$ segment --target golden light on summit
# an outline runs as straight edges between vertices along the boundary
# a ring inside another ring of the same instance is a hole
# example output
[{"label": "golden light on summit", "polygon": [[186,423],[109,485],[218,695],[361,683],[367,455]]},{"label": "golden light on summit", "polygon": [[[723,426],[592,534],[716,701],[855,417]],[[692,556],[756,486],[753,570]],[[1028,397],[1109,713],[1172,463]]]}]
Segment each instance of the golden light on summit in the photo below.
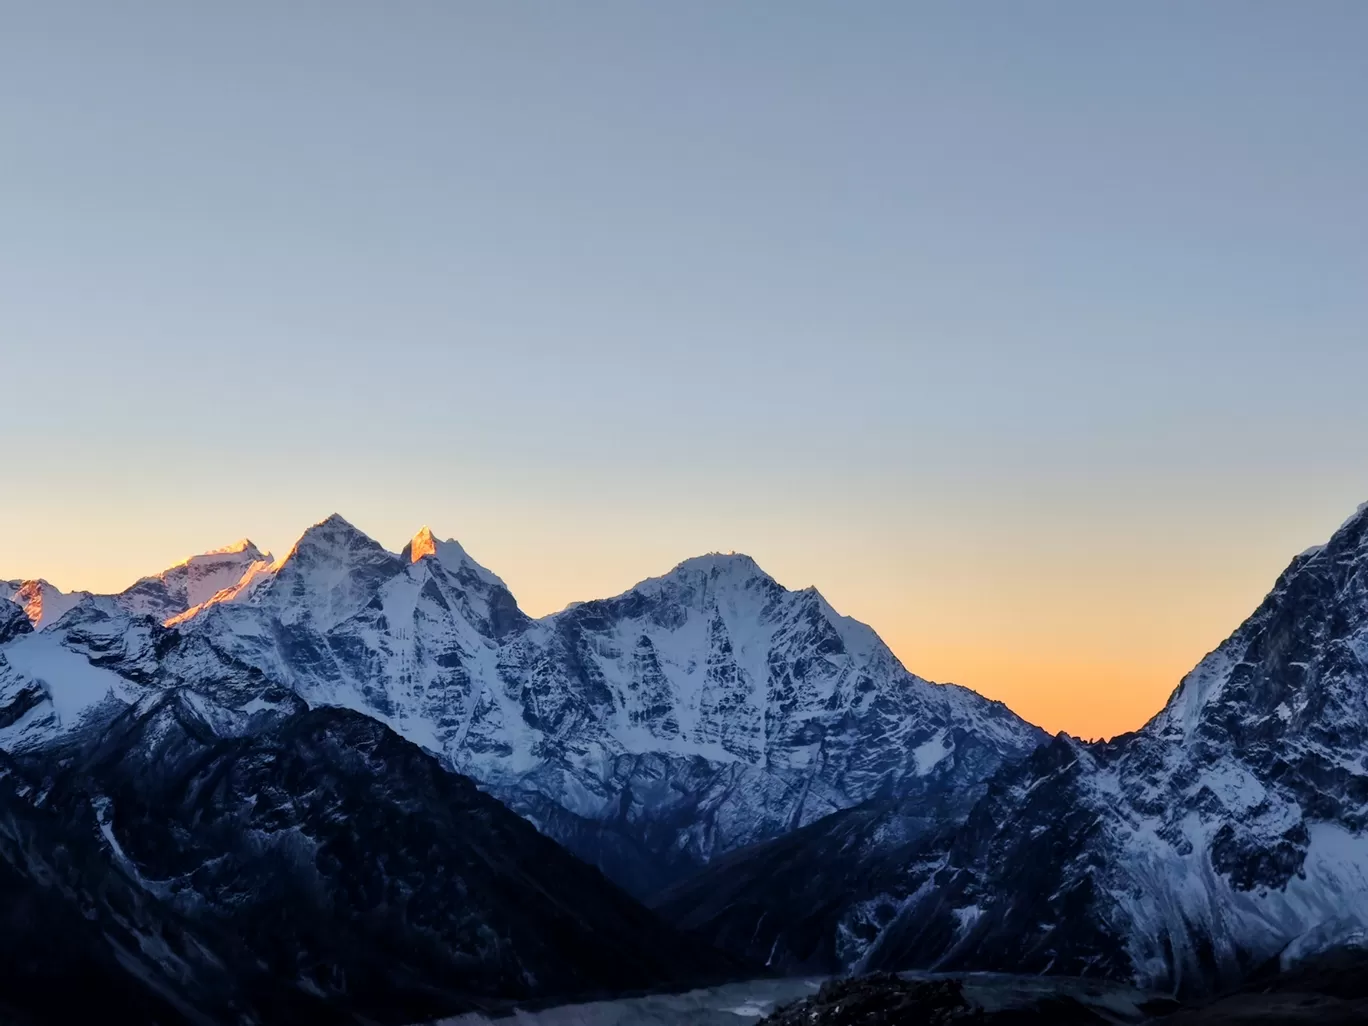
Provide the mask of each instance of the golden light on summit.
[{"label": "golden light on summit", "polygon": [[412,539],[410,549],[410,562],[415,562],[427,556],[435,556],[437,549],[437,542],[429,527],[424,525]]}]

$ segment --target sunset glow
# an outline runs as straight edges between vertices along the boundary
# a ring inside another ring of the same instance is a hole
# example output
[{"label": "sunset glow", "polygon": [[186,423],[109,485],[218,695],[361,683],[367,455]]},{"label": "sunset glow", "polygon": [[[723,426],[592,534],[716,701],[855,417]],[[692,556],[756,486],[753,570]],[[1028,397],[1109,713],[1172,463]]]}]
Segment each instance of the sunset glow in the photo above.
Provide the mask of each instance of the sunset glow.
[{"label": "sunset glow", "polygon": [[[550,529],[560,518],[500,517],[472,507],[436,533],[461,540],[477,560],[504,578],[525,611],[537,617],[574,602],[617,594],[640,580],[663,573],[682,559],[708,551],[746,551],[787,588],[816,585],[838,611],[871,624],[910,670],[931,680],[967,685],[1050,730],[1102,738],[1138,727],[1159,709],[1182,676],[1251,613],[1293,554],[1333,532],[1344,504],[1322,514],[1213,525],[1205,538],[1186,528],[1187,544],[1174,544],[1181,532],[1158,519],[1128,532],[1126,550],[1113,550],[1111,535],[1090,535],[1087,520],[1061,517],[1033,524],[1038,544],[1029,547],[1015,529],[931,520],[903,535],[887,534],[882,558],[872,536],[855,545],[818,545],[778,523],[740,526],[730,537],[723,524],[670,527],[668,537],[648,520],[634,527],[626,517],[597,526],[583,520]],[[170,537],[128,526],[98,525],[57,545],[61,525],[27,525],[35,544],[16,550],[45,557],[6,560],[10,576],[44,576],[64,590],[118,591],[149,571],[184,561],[193,532],[172,552]],[[396,553],[409,541],[415,561],[435,549],[434,531],[424,528],[410,537],[412,519],[363,503],[355,522]],[[320,518],[317,512],[293,520],[251,524],[254,542],[288,552],[301,528]],[[254,563],[239,583],[205,603],[233,598],[274,565]],[[199,607],[168,621],[173,625],[199,613]],[[1182,589],[1170,588],[1179,575],[1187,580]]]},{"label": "sunset glow", "polygon": [[1368,131],[1368,0],[959,3],[296,3],[12,3],[0,25],[0,704],[0,1018],[17,1023],[313,1022],[821,1026],[954,1025],[1368,1023]]},{"label": "sunset glow", "polygon": [[0,382],[11,401],[0,508],[0,577],[109,593],[230,538],[286,554],[305,526],[336,510],[397,553],[425,521],[503,578],[530,615],[622,591],[701,552],[746,552],[786,587],[816,586],[838,611],[871,624],[913,673],[971,686],[1050,729],[1097,737],[1140,726],[1194,664],[1248,617],[1295,553],[1324,540],[1367,494],[1368,136],[1361,132],[1362,14],[1355,6],[1195,6],[1182,20],[1082,3],[1012,8],[989,20],[956,4],[837,19],[806,3],[773,12],[614,4],[542,20],[514,7],[428,8],[399,19],[376,7],[318,20],[288,5],[194,13],[158,3],[155,17],[93,5],[81,32],[38,4],[5,26],[11,104],[0,103],[0,194],[10,200],[0,239]]}]

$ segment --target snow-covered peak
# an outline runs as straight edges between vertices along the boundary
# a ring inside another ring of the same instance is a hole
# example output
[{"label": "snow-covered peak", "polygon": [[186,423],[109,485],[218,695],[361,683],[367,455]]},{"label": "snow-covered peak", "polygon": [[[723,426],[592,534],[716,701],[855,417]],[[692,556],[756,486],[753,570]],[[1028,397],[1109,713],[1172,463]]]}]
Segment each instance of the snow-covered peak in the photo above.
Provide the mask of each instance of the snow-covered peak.
[{"label": "snow-covered peak", "polygon": [[241,577],[232,585],[217,592],[205,601],[191,606],[183,611],[164,620],[164,626],[171,627],[189,621],[207,609],[219,604],[249,600],[254,592],[270,580],[278,566],[267,558],[252,562],[243,572]]},{"label": "snow-covered peak", "polygon": [[379,547],[378,543],[353,525],[339,514],[334,513],[307,528],[286,556],[286,560],[297,557],[305,553],[326,553],[357,547]]},{"label": "snow-covered peak", "polygon": [[862,664],[872,660],[902,672],[901,664],[869,625],[838,613],[814,586],[795,591],[784,588],[749,555],[738,553],[710,553],[685,560],[663,576],[645,580],[614,601],[621,602],[634,594],[693,610],[717,609],[739,642],[744,643],[762,624],[803,621],[817,634],[835,634],[843,650]]},{"label": "snow-covered peak", "polygon": [[668,576],[690,574],[703,574],[710,577],[724,577],[741,580],[757,577],[769,578],[752,557],[742,553],[727,553],[713,552],[685,559],[675,566]]},{"label": "snow-covered peak", "polygon": [[370,600],[383,582],[401,571],[405,565],[399,558],[336,513],[306,530],[287,555],[276,563],[268,580],[252,592],[250,602],[272,609],[286,625],[307,622],[325,631],[354,614]]},{"label": "snow-covered peak", "polygon": [[263,555],[250,539],[243,538],[229,545],[221,548],[210,550],[203,554],[207,556],[233,554],[245,554],[253,560],[263,558]]},{"label": "snow-covered peak", "polygon": [[[1368,684],[1345,672],[1344,653],[1355,653],[1358,660],[1368,656],[1368,504],[1364,504],[1324,543],[1295,556],[1256,611],[1239,628],[1182,680],[1163,710],[1144,728],[1155,735],[1176,732],[1187,738],[1206,720],[1226,720],[1232,711],[1253,719],[1274,714],[1295,730],[1307,725],[1306,711],[1325,721],[1339,710],[1348,692],[1356,693],[1359,701],[1368,701]],[[1250,679],[1265,681],[1263,688],[1250,688]]]},{"label": "snow-covered peak", "polygon": [[468,569],[486,584],[507,589],[503,580],[469,556],[462,546],[454,539],[438,540],[429,527],[425,525],[414,536],[401,552],[401,557],[405,562],[416,563],[423,559],[434,558],[451,573],[458,573],[463,569]]},{"label": "snow-covered peak", "polygon": [[270,554],[261,552],[250,540],[243,539],[231,545],[191,556],[156,575],[142,578],[116,598],[130,612],[151,616],[164,621],[184,616],[188,611],[203,606],[229,590],[236,588],[253,568],[269,564]]},{"label": "snow-covered peak", "polygon": [[405,554],[411,562],[416,562],[422,558],[436,554],[437,542],[430,528],[425,524],[415,535],[405,550]]},{"label": "snow-covered peak", "polygon": [[35,628],[42,629],[50,626],[83,600],[90,597],[90,592],[64,593],[46,580],[37,579],[24,582],[10,600],[22,607]]},{"label": "snow-covered peak", "polygon": [[378,543],[337,514],[332,515],[306,529],[287,554],[276,562],[277,571],[291,565],[332,563],[347,564],[359,559],[370,560],[383,555],[395,558]]},{"label": "snow-covered peak", "polygon": [[568,652],[575,673],[570,683],[601,711],[617,743],[632,753],[662,752],[765,767],[767,771],[804,772],[821,763],[847,793],[863,798],[904,767],[907,750],[945,726],[973,730],[1009,751],[1028,751],[1039,733],[1006,710],[962,689],[941,687],[911,676],[870,627],[837,613],[815,588],[787,591],[746,555],[712,553],[684,561],[666,574],[642,582],[617,597],[574,605],[542,621]]},{"label": "snow-covered peak", "polygon": [[718,596],[727,596],[728,605],[740,598],[748,605],[762,605],[786,591],[750,557],[742,554],[710,553],[685,560],[663,575],[642,581],[629,590],[626,595],[638,594],[653,599],[674,602],[686,607],[698,609],[715,603]]}]

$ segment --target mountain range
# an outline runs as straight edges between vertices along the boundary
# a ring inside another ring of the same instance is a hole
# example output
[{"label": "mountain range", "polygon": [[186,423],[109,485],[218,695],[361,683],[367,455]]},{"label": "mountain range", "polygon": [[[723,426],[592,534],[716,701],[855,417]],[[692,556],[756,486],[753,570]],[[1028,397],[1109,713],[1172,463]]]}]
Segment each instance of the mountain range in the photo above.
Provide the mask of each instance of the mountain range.
[{"label": "mountain range", "polygon": [[308,530],[285,558],[270,563],[248,542],[186,562],[114,596],[92,597],[66,619],[37,621],[43,635],[17,647],[10,687],[18,694],[44,675],[45,659],[84,654],[81,690],[55,680],[40,703],[0,731],[0,743],[21,749],[46,743],[86,712],[81,700],[133,702],[147,689],[184,686],[240,717],[297,697],[309,705],[350,708],[376,718],[482,786],[633,893],[649,895],[725,852],[779,835],[893,789],[932,793],[960,790],[1043,741],[1044,735],[1000,705],[959,687],[933,685],[907,672],[868,626],[838,615],[814,589],[788,592],[745,556],[700,556],[613,599],[578,604],[539,621],[527,617],[499,578],[472,560],[456,542],[438,542],[426,528],[396,555],[334,515]]},{"label": "mountain range", "polygon": [[[539,619],[524,615],[501,578],[425,528],[395,554],[335,515],[314,526],[278,561],[246,541],[190,559],[114,595],[64,594],[43,581],[0,582],[0,751],[5,752],[4,885],[81,916],[75,953],[172,1015],[220,1022],[227,1008],[253,1022],[299,1014],[393,1021],[510,1001],[676,985],[738,972],[944,968],[1106,975],[1179,991],[1219,987],[1271,959],[1319,950],[1368,930],[1368,510],[1362,509],[1324,546],[1296,558],[1252,617],[1184,679],[1165,708],[1139,731],[1101,744],[1047,735],[995,701],[910,674],[870,628],[835,612],[815,589],[787,590],[744,555],[698,556],[613,598],[588,601]],[[37,949],[53,941],[39,917],[11,925]],[[52,844],[80,859],[48,867]]]}]

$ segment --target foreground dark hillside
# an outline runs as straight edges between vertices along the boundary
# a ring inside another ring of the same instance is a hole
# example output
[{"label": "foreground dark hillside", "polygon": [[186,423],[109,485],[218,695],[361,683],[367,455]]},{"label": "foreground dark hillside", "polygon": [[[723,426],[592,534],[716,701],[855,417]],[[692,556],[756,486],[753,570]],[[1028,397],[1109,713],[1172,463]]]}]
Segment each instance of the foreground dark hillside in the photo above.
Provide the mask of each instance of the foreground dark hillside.
[{"label": "foreground dark hillside", "polygon": [[175,692],[118,716],[97,736],[33,758],[7,762],[0,802],[0,935],[6,956],[0,983],[0,1008],[10,1005],[19,1021],[57,1021],[52,1016],[116,1001],[137,1022],[413,1022],[471,1009],[655,988],[683,989],[739,970],[736,964],[670,929],[643,907],[470,783],[369,717],[336,708],[300,712],[247,737],[218,737],[189,696]]},{"label": "foreground dark hillside", "polygon": [[977,977],[905,978],[886,972],[829,981],[817,994],[780,1008],[760,1022],[760,1026],[1061,1026],[1329,1026],[1357,1026],[1368,1021],[1368,952],[1340,949],[1316,957],[1285,971],[1264,971],[1234,992],[1183,1004],[1158,996],[1130,1004],[1100,987],[1091,989],[1084,981],[1060,979],[1034,993],[1016,986],[1011,978],[1003,978],[998,987]]}]

